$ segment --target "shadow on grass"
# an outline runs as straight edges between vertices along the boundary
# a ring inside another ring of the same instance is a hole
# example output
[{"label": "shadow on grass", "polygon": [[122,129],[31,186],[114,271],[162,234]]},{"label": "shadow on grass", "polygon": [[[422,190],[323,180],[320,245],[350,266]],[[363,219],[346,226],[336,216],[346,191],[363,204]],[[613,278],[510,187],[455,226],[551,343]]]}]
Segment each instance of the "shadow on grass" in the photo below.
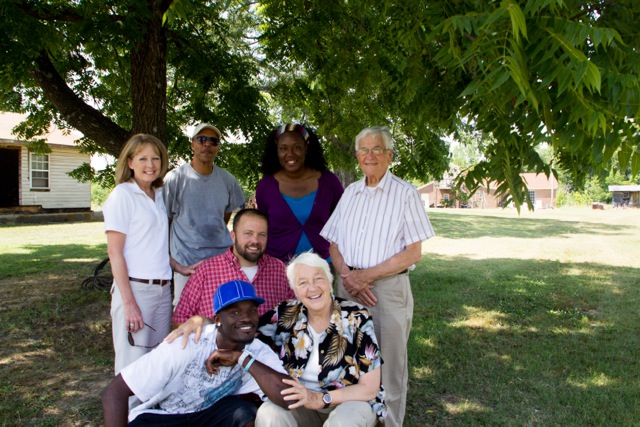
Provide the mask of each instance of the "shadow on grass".
[{"label": "shadow on grass", "polygon": [[489,237],[509,237],[537,239],[551,236],[556,237],[567,236],[573,234],[598,234],[611,235],[626,234],[627,227],[620,225],[612,225],[587,222],[565,221],[551,219],[507,218],[494,216],[450,215],[430,212],[430,218],[437,235],[451,239]]},{"label": "shadow on grass", "polygon": [[428,256],[411,276],[416,304],[409,350],[411,369],[407,425],[566,425],[637,425],[640,420],[640,364],[637,360],[640,336],[640,270],[633,268],[624,268],[593,264],[564,264],[556,262],[506,259],[472,260],[461,257]]},{"label": "shadow on grass", "polygon": [[37,298],[21,307],[14,306],[0,310],[0,425],[30,425],[37,426],[72,425],[101,425],[102,415],[99,394],[113,374],[113,353],[111,339],[111,323],[108,315],[110,295],[97,291],[82,291],[68,281],[52,281],[41,288],[34,288],[32,292],[47,295],[46,299]]},{"label": "shadow on grass", "polygon": [[[6,253],[0,254],[0,278],[22,277],[34,274],[56,271],[63,271],[68,269],[80,272],[84,269],[107,256],[106,244],[92,245],[68,244],[60,245],[26,245],[21,247],[18,253]],[[92,273],[88,270],[87,274]]]}]

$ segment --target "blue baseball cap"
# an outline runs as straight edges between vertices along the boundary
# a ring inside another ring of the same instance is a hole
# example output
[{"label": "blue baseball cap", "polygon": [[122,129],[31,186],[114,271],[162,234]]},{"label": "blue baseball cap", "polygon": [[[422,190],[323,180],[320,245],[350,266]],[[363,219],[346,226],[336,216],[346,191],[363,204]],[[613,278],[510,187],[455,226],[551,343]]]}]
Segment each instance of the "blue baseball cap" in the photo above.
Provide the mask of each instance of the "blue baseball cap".
[{"label": "blue baseball cap", "polygon": [[216,314],[221,310],[228,306],[241,301],[250,300],[256,302],[259,306],[265,302],[264,298],[257,297],[253,285],[247,282],[238,280],[234,280],[219,286],[215,293],[213,298],[214,314]]}]

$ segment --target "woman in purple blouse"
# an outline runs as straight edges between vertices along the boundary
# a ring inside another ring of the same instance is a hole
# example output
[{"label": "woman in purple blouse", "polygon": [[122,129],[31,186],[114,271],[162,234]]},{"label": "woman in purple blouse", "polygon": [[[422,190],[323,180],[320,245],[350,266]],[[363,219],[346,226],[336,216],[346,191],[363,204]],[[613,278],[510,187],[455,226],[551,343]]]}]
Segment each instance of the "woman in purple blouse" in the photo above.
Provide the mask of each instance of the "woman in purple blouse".
[{"label": "woman in purple blouse", "polygon": [[264,176],[257,185],[256,194],[257,207],[268,216],[269,222],[266,253],[286,263],[297,254],[311,250],[325,259],[329,259],[329,244],[319,233],[335,208],[343,192],[343,187],[338,178],[327,169],[327,164],[318,138],[310,128],[300,124],[290,123],[280,126],[271,133],[266,142],[261,167]]}]

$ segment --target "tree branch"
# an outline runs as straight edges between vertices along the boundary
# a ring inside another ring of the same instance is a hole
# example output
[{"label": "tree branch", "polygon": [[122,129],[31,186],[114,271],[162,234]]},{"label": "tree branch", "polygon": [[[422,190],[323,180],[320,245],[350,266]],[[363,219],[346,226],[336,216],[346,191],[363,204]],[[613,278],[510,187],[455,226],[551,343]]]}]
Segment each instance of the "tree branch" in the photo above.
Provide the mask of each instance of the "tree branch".
[{"label": "tree branch", "polygon": [[568,19],[572,21],[582,17],[592,12],[597,11],[601,16],[601,10],[616,2],[616,0],[607,0],[603,2],[596,5],[585,5],[584,10]]},{"label": "tree branch", "polygon": [[107,149],[110,154],[116,157],[119,155],[122,146],[129,137],[130,132],[122,128],[93,107],[87,104],[68,86],[51,61],[46,51],[42,51],[34,63],[35,67],[30,73],[42,89],[45,95],[67,123],[80,131],[88,138]]},{"label": "tree branch", "polygon": [[59,7],[53,8],[48,5],[42,5],[35,9],[30,2],[22,2],[17,4],[17,7],[29,16],[39,20],[50,21],[55,21],[78,22],[86,18],[74,8],[70,7]]}]

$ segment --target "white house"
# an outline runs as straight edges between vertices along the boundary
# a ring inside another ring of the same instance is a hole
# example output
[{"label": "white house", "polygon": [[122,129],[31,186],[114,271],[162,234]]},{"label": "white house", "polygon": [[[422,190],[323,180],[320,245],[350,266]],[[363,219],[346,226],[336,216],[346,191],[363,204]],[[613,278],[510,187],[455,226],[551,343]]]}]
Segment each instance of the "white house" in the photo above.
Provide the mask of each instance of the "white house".
[{"label": "white house", "polygon": [[29,150],[27,141],[17,139],[11,130],[26,117],[21,114],[0,112],[0,208],[16,209],[16,210],[28,208],[35,210],[54,211],[89,211],[91,206],[91,194],[90,183],[81,183],[70,177],[68,173],[83,164],[91,162],[89,154],[83,154],[73,142],[83,135],[77,131],[66,135],[52,124],[48,134],[42,136],[52,151],[47,154],[35,154]]}]

